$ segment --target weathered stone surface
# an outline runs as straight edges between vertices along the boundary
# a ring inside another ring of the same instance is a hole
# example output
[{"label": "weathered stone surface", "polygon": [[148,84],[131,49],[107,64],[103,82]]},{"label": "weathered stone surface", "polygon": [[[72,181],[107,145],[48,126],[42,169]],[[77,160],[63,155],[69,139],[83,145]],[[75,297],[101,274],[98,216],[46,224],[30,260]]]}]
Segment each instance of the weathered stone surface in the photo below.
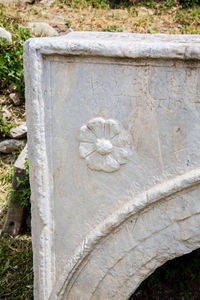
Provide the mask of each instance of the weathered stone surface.
[{"label": "weathered stone surface", "polygon": [[26,123],[24,123],[16,127],[11,128],[10,133],[10,137],[16,139],[22,138],[26,136],[27,132],[27,128]]},{"label": "weathered stone surface", "polygon": [[25,163],[28,158],[28,149],[27,145],[26,145],[18,157],[14,165],[15,169],[16,167],[16,172],[21,172],[26,170],[26,168]]},{"label": "weathered stone surface", "polygon": [[5,39],[10,42],[12,42],[12,38],[11,33],[5,30],[4,28],[0,27],[0,39]]},{"label": "weathered stone surface", "polygon": [[[13,193],[11,193],[10,196],[9,206],[7,214],[6,220],[3,227],[2,233],[7,233],[13,236],[15,236],[19,234],[22,228],[25,214],[25,208],[21,206],[19,199],[15,197]],[[15,191],[19,191],[22,187],[18,183],[18,178],[22,181],[24,181],[26,174],[26,170],[25,163],[28,158],[28,154],[27,147],[26,145],[25,147],[18,157],[14,165],[14,170],[12,182],[12,190]]]},{"label": "weathered stone surface", "polygon": [[140,283],[158,267],[168,260],[189,252],[200,247],[200,204],[199,200],[200,184],[200,124],[199,113],[200,91],[200,36],[148,35],[74,32],[58,38],[32,39],[26,42],[24,55],[26,88],[28,139],[29,145],[29,160],[31,169],[33,242],[35,274],[35,298],[39,300],[87,300],[110,299],[121,300],[128,299]]},{"label": "weathered stone surface", "polygon": [[45,22],[32,22],[28,23],[28,24],[27,28],[30,28],[33,33],[37,36],[57,36],[58,34],[57,30],[56,30],[51,26],[47,23]]},{"label": "weathered stone surface", "polygon": [[11,153],[17,150],[19,150],[23,148],[25,143],[25,141],[23,140],[9,139],[7,139],[1,142],[0,143],[0,152],[3,153]]}]

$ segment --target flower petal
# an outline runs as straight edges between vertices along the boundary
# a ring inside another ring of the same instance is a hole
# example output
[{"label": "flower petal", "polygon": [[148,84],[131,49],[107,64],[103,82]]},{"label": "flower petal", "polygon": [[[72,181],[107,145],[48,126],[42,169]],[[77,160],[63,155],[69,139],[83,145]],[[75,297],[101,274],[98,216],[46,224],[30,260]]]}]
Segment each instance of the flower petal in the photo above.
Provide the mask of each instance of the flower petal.
[{"label": "flower petal", "polygon": [[94,152],[96,147],[95,146],[93,143],[81,142],[79,148],[79,152],[81,157],[84,158],[86,157],[93,152]]},{"label": "flower petal", "polygon": [[120,168],[120,164],[116,161],[112,155],[113,154],[110,154],[105,157],[105,161],[103,166],[103,170],[107,172],[112,172],[118,170]]},{"label": "flower petal", "polygon": [[113,146],[120,147],[124,147],[127,143],[127,136],[123,134],[118,134],[114,137],[113,137],[112,141],[111,141],[113,145]]},{"label": "flower petal", "polygon": [[104,137],[104,130],[105,120],[103,118],[99,117],[93,119],[88,122],[87,126],[96,136],[98,138]]},{"label": "flower petal", "polygon": [[95,152],[90,155],[86,157],[86,162],[89,168],[93,170],[101,171],[103,167],[103,157],[95,151]]},{"label": "flower petal", "polygon": [[88,127],[84,125],[84,127],[83,125],[80,129],[80,133],[79,140],[85,142],[95,142],[96,138],[96,137],[92,131],[88,129]]},{"label": "flower petal", "polygon": [[105,139],[110,139],[110,125],[108,121],[108,119],[105,123],[104,128],[104,135]]},{"label": "flower petal", "polygon": [[112,153],[113,157],[117,160],[119,164],[123,164],[127,163],[128,157],[128,151],[123,148],[114,147]]},{"label": "flower petal", "polygon": [[111,139],[115,136],[120,133],[121,129],[121,124],[118,122],[114,120],[110,119],[105,122],[108,124],[110,133],[109,135]]}]

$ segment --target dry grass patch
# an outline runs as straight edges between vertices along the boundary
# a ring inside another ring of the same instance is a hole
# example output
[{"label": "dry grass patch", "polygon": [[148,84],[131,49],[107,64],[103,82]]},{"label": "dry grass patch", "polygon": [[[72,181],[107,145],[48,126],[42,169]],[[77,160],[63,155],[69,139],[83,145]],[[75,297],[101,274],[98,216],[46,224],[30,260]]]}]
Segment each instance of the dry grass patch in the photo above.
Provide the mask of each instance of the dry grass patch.
[{"label": "dry grass patch", "polygon": [[93,7],[84,1],[77,3],[72,1],[70,5],[68,1],[64,2],[57,0],[49,7],[38,3],[34,5],[16,4],[9,5],[9,16],[20,22],[24,27],[28,22],[41,21],[47,22],[63,34],[68,32],[69,28],[76,30],[99,31],[118,31],[146,33],[172,33],[181,34],[186,32],[191,33],[200,33],[200,8],[196,7],[188,9],[182,9],[180,5],[170,6],[170,0],[166,1],[161,4],[152,2],[148,2],[149,7],[145,6],[137,5],[133,7],[120,8],[116,9],[110,9],[109,6],[101,7]]},{"label": "dry grass patch", "polygon": [[[5,156],[4,156],[0,154],[0,232],[2,228],[5,221],[8,205],[8,201],[7,196],[9,193],[9,192],[11,185],[12,178],[13,166],[8,160],[7,164],[4,160],[5,160]],[[6,157],[7,159],[9,158],[7,157]]]},{"label": "dry grass patch", "polygon": [[13,238],[8,235],[4,235],[1,239],[0,248],[0,299],[5,300],[9,300],[13,299],[20,300],[29,300],[33,299],[33,275],[32,258],[31,241],[31,237],[25,235]]}]

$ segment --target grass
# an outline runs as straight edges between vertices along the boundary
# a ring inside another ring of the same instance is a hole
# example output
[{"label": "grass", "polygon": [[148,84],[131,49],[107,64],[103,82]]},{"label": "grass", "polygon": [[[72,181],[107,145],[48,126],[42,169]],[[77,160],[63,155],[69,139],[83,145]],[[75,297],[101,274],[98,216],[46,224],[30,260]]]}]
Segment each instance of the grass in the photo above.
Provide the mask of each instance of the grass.
[{"label": "grass", "polygon": [[[10,92],[17,91],[21,98],[24,99],[24,87],[22,57],[24,41],[32,35],[25,27],[29,21],[40,21],[47,22],[58,30],[59,33],[66,33],[69,29],[76,30],[101,31],[116,32],[161,33],[179,34],[188,33],[200,33],[200,7],[197,5],[191,8],[184,8],[173,0],[165,0],[161,2],[151,1],[147,1],[133,5],[129,5],[129,1],[117,1],[113,4],[106,3],[102,0],[57,0],[49,6],[44,6],[38,2],[33,5],[29,5],[21,3],[0,4],[0,26],[11,32],[13,41],[11,45],[5,41],[0,40],[0,72],[1,76],[0,87],[0,111],[5,108],[11,112],[12,116],[10,122],[4,122],[0,114],[0,135],[3,137],[8,136],[11,126],[19,124],[25,117],[24,104],[19,107],[14,107],[8,96]],[[32,252],[31,249],[31,237],[28,235],[24,235],[13,238],[5,234],[1,239],[0,244],[0,300],[29,300],[33,299],[32,291],[33,287]],[[10,190],[12,177],[13,163],[16,158],[12,155],[1,155],[0,160],[0,229],[2,228],[7,208],[7,203],[6,196]],[[144,283],[144,289],[152,289],[164,277],[166,282],[170,277],[172,282],[178,278],[184,271],[184,257],[180,267],[176,263],[176,274],[172,268],[165,266],[157,271]],[[188,261],[186,258],[187,270],[192,270],[192,274],[196,274],[197,269],[193,270],[196,263],[196,255],[190,257]],[[179,294],[184,296],[189,292],[187,288],[184,295],[182,287],[177,284]],[[25,200],[29,196],[27,188],[25,188]],[[197,264],[199,269],[199,259]]]},{"label": "grass", "polygon": [[[0,300],[29,300],[33,299],[33,268],[32,257],[31,236],[27,234],[22,235],[14,238],[5,234],[0,237]],[[13,168],[12,164],[7,164],[1,161],[0,170],[0,229],[2,228],[5,220],[7,210],[8,202],[8,198],[7,196],[10,191],[11,187]],[[21,206],[27,206],[27,196],[29,199],[30,193],[28,173],[28,166],[26,163],[26,177],[24,181],[18,183],[24,187],[20,192]]]},{"label": "grass", "polygon": [[12,126],[12,124],[3,121],[3,118],[0,114],[0,139],[1,137],[5,137],[9,136],[10,130],[10,129]]},{"label": "grass", "polygon": [[[10,188],[10,192],[13,201],[17,201],[16,200],[20,202],[20,206],[23,207],[28,207],[31,194],[30,188],[29,177],[29,167],[28,162],[26,159],[25,166],[25,176],[22,177],[24,178],[17,177],[17,189]],[[8,172],[8,177],[10,180],[10,175]],[[7,180],[7,177],[6,178]]]},{"label": "grass", "polygon": [[30,37],[29,31],[21,26],[20,27],[19,19],[17,14],[13,16],[8,13],[6,8],[0,3],[0,27],[4,27],[4,28],[12,33],[12,43],[11,43],[4,39],[0,39],[0,72],[1,76],[0,87],[0,91],[4,91],[7,89],[11,90],[14,89],[18,92],[18,95],[22,98],[24,98],[24,90],[23,57],[22,59],[23,53],[23,47],[24,41]]},{"label": "grass", "polygon": [[29,300],[33,299],[33,275],[31,241],[31,237],[26,236],[18,236],[13,238],[5,234],[1,239],[0,248],[0,299],[9,300]]},{"label": "grass", "polygon": [[10,190],[12,179],[13,169],[13,165],[9,162],[7,163],[2,160],[0,155],[0,233],[2,228],[5,221],[8,205],[8,195]]},{"label": "grass", "polygon": [[196,7],[196,8],[186,10],[186,9],[181,10],[176,12],[175,19],[181,24],[187,26],[191,26],[198,27],[200,24],[200,7]]}]

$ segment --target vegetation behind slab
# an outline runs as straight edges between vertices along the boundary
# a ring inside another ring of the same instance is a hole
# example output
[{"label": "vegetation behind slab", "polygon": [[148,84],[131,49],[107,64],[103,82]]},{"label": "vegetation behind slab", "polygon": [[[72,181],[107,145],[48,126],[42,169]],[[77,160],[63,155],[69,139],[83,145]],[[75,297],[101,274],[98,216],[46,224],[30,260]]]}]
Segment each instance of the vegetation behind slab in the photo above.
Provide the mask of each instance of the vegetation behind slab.
[{"label": "vegetation behind slab", "polygon": [[23,47],[24,41],[30,37],[29,31],[21,26],[20,21],[16,16],[10,16],[5,7],[0,3],[0,27],[4,28],[8,31],[12,33],[12,43],[11,43],[4,39],[0,39],[0,72],[1,76],[0,83],[0,92],[4,92],[4,91],[13,89],[17,91],[19,97],[24,98],[24,85],[23,62]]},{"label": "vegetation behind slab", "polygon": [[10,128],[12,127],[12,124],[9,123],[4,121],[2,115],[0,115],[0,138],[2,137],[6,137],[8,136],[10,132]]},{"label": "vegetation behind slab", "polygon": [[181,4],[183,8],[190,7],[194,6],[196,4],[200,4],[200,0],[178,0],[180,1],[172,0],[163,1],[161,0],[59,0],[63,3],[65,3],[70,6],[74,6],[78,7],[83,6],[90,6],[94,8],[104,8],[108,6],[112,9],[115,8],[121,8],[139,5],[137,4],[147,5],[151,2],[158,3],[162,3],[166,4],[166,3],[170,4],[171,7],[177,5],[177,2]]},{"label": "vegetation behind slab", "polygon": [[31,238],[26,235],[18,236],[14,238],[7,235],[1,236],[0,247],[0,300],[33,300],[33,274],[32,257]]}]

